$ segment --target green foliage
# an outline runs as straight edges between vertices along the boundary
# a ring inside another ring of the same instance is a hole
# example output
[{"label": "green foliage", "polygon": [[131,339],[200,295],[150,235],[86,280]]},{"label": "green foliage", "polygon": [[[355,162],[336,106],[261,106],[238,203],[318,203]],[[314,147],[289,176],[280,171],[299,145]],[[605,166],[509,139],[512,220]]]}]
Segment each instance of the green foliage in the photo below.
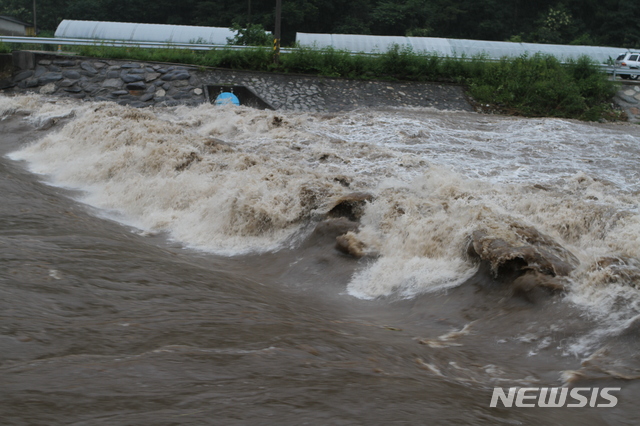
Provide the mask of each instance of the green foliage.
[{"label": "green foliage", "polygon": [[234,22],[230,29],[231,30],[236,32],[236,35],[232,38],[227,39],[228,44],[233,45],[258,46],[271,46],[273,42],[273,36],[266,32],[263,26],[259,24],[249,24],[245,27],[243,27],[239,24]]},{"label": "green foliage", "polygon": [[200,64],[205,66],[238,69],[262,71],[267,71],[271,69],[273,60],[271,50],[267,48],[255,48],[238,50],[226,49],[208,51]]},{"label": "green foliage", "polygon": [[329,77],[366,78],[370,78],[374,76],[372,73],[371,58],[364,55],[353,55],[348,52],[331,48],[327,48],[319,50],[305,47],[296,49],[291,53],[281,55],[280,62],[280,70],[286,72],[292,73],[315,74]]},{"label": "green foliage", "polygon": [[606,78],[588,58],[581,58],[568,64],[562,64],[554,57],[538,55],[530,57],[525,55],[514,59],[506,59],[493,63],[487,63],[485,67],[477,70],[477,74],[467,80],[470,93],[480,104],[488,104],[504,112],[528,116],[544,116],[574,118],[593,120],[600,118],[608,109],[608,103],[615,93],[615,85]]}]

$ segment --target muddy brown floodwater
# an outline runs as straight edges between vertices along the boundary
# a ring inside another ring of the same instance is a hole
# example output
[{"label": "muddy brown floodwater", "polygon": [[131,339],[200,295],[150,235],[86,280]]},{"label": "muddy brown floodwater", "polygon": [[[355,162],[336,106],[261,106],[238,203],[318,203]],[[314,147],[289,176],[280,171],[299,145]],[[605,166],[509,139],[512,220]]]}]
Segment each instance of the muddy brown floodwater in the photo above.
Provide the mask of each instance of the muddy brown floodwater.
[{"label": "muddy brown floodwater", "polygon": [[[345,117],[310,115],[283,116],[290,127],[272,127],[274,112],[204,108],[143,111],[104,104],[76,104],[29,97],[3,99],[0,150],[0,425],[385,425],[389,424],[486,425],[631,425],[640,422],[636,400],[640,396],[635,261],[637,192],[616,181],[613,168],[603,190],[590,170],[569,171],[562,157],[553,165],[534,159],[545,154],[519,140],[510,144],[520,153],[530,148],[529,164],[552,176],[536,187],[511,163],[504,162],[506,184],[491,165],[495,155],[469,153],[470,162],[488,157],[486,171],[467,162],[455,176],[419,156],[443,149],[442,137],[455,134],[460,114],[423,110],[344,113]],[[638,157],[638,131],[632,128],[479,116],[465,113],[467,140],[458,135],[447,143],[481,147],[484,135],[500,142],[499,129],[549,133],[589,130],[591,140],[609,137]],[[618,404],[612,408],[490,408],[493,387],[618,387]],[[357,125],[368,120],[367,128],[397,126],[384,147],[348,139]],[[339,198],[358,190],[369,193],[358,216],[332,209]],[[137,125],[162,145],[140,144],[143,158],[166,158],[172,162],[137,160]],[[336,248],[336,237],[348,234],[364,252],[357,258]],[[565,231],[550,222],[567,207],[576,218]],[[493,257],[482,258],[482,249],[501,246],[500,261]],[[535,274],[544,278],[513,286],[514,279]],[[180,144],[203,141],[200,147],[170,148],[174,137]],[[570,264],[564,272],[545,266],[544,261]],[[584,190],[602,202],[582,206]],[[202,116],[223,114],[212,128]],[[442,189],[451,184],[464,185],[457,193]],[[88,141],[109,146],[99,154]],[[466,252],[475,234],[477,254]],[[534,210],[535,204],[547,206],[549,216]],[[619,261],[605,263],[606,252]],[[259,197],[249,191],[261,185]]]}]

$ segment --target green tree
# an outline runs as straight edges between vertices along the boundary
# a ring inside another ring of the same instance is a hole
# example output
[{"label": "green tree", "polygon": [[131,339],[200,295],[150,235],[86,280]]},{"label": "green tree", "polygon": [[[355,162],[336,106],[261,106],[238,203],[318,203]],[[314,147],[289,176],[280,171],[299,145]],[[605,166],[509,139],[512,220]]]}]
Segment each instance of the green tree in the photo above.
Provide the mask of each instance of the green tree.
[{"label": "green tree", "polygon": [[259,24],[250,24],[244,27],[235,22],[230,29],[236,32],[236,35],[232,38],[227,38],[228,44],[233,45],[260,46],[270,46],[273,42],[273,35],[266,32],[263,26]]}]

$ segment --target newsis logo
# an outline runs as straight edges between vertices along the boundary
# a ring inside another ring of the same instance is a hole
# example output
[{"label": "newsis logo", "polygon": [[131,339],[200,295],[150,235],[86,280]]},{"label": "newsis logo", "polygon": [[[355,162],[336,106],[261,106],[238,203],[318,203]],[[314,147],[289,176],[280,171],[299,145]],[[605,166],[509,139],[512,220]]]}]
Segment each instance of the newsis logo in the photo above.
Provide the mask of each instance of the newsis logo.
[{"label": "newsis logo", "polygon": [[615,407],[618,401],[617,397],[611,394],[613,392],[618,392],[622,389],[610,387],[604,388],[585,388],[578,387],[570,389],[565,387],[522,387],[524,388],[510,387],[507,392],[502,388],[494,388],[492,397],[490,407],[498,407],[499,401],[504,407],[509,408],[514,406],[519,408],[532,407],[559,407],[578,408],[587,406],[592,407],[605,408]]}]

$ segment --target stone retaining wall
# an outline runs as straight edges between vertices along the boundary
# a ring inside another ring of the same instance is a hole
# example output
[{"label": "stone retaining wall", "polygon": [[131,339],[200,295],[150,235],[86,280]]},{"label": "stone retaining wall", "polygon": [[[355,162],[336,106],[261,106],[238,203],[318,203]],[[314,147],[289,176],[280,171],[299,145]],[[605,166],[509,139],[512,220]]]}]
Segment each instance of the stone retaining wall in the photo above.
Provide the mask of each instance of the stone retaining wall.
[{"label": "stone retaining wall", "polygon": [[472,111],[463,89],[455,85],[369,81],[362,81],[283,74],[238,71],[222,69],[205,69],[201,67],[160,63],[147,63],[57,55],[45,52],[18,51],[13,53],[14,74],[12,79],[15,86],[13,92],[29,92],[100,101],[112,101],[137,107],[156,105],[194,105],[209,101],[206,87],[212,85],[244,85],[276,109],[300,111],[336,111],[367,107],[410,106],[433,107],[443,109]]},{"label": "stone retaining wall", "polygon": [[623,82],[621,88],[616,94],[615,99],[616,104],[622,108],[626,113],[628,117],[628,121],[636,123],[640,121],[640,83],[636,82]]},{"label": "stone retaining wall", "polygon": [[[433,107],[439,109],[473,111],[461,86],[432,83],[365,81],[282,74],[230,70],[161,63],[148,63],[59,55],[48,52],[16,51],[12,55],[13,75],[9,83],[15,86],[10,90],[16,93],[30,92],[98,101],[112,101],[137,107],[156,105],[171,106],[182,104],[195,105],[209,101],[207,86],[221,85],[228,86],[245,86],[275,109],[316,112],[325,111],[330,112],[356,109],[362,107]],[[614,101],[623,108],[632,122],[640,122],[640,82],[625,81]]]},{"label": "stone retaining wall", "polygon": [[13,52],[15,69],[13,78],[17,91],[31,91],[43,94],[64,96],[80,99],[88,98],[98,101],[113,101],[138,107],[161,103],[169,105],[185,104],[197,104],[205,101],[204,92],[199,81],[188,67],[138,63],[54,55],[31,52]]}]

